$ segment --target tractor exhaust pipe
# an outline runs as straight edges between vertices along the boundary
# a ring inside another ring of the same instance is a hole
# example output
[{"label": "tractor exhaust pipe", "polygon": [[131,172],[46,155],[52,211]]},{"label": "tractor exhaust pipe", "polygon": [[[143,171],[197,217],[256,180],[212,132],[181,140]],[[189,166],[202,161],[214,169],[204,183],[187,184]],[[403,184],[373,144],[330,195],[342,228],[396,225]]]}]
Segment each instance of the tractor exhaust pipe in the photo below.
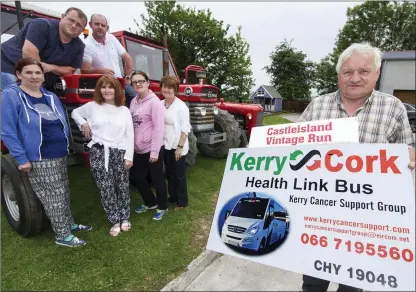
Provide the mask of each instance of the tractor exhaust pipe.
[{"label": "tractor exhaust pipe", "polygon": [[165,76],[169,75],[169,59],[168,50],[167,35],[167,31],[165,27],[163,25],[161,28],[162,34],[163,46],[163,50],[162,54],[163,58],[163,76]]},{"label": "tractor exhaust pipe", "polygon": [[19,1],[15,1],[16,12],[18,23],[19,29],[22,29],[24,25],[23,19],[23,15],[21,6],[21,2]]},{"label": "tractor exhaust pipe", "polygon": [[24,16],[23,14],[20,1],[15,1],[16,14],[17,18],[17,23],[12,23],[12,25],[2,31],[1,35],[5,34],[17,24],[19,28],[19,30],[23,28],[24,24],[24,20],[26,17],[33,16],[33,15],[32,11],[28,11]]}]

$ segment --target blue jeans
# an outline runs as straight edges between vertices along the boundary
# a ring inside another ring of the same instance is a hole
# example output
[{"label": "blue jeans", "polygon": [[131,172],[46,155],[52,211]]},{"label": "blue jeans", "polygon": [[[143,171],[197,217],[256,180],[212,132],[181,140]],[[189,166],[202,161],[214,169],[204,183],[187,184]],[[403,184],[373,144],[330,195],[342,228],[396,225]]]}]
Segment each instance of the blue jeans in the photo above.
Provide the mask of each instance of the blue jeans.
[{"label": "blue jeans", "polygon": [[138,94],[132,86],[126,83],[125,88],[126,105],[129,109],[131,101],[135,98],[134,97]]},{"label": "blue jeans", "polygon": [[1,72],[1,90],[2,90],[7,86],[16,82],[17,80],[16,76],[12,74],[4,72]]}]

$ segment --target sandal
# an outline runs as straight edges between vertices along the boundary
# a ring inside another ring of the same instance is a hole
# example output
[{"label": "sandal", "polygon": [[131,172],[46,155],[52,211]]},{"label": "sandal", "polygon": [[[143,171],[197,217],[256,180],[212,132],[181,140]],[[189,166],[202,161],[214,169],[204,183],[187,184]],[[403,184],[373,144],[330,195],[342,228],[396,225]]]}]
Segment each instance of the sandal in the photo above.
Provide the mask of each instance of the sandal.
[{"label": "sandal", "polygon": [[131,228],[131,223],[129,221],[125,220],[124,220],[121,225],[121,230],[124,231],[129,231]]},{"label": "sandal", "polygon": [[118,236],[121,231],[120,226],[119,224],[115,224],[110,230],[109,232],[110,236],[113,236],[114,237]]}]

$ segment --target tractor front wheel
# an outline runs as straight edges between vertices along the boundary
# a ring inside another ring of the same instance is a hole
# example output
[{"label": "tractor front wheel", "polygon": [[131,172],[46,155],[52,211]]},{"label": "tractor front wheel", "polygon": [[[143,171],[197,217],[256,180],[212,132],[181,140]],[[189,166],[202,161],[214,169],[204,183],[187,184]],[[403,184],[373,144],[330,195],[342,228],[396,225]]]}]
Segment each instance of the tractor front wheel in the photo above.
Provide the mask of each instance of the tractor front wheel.
[{"label": "tractor front wheel", "polygon": [[240,129],[240,141],[239,148],[243,148],[247,147],[248,143],[249,145],[249,140],[247,136],[247,134],[244,130]]},{"label": "tractor front wheel", "polygon": [[45,220],[41,204],[32,189],[26,173],[20,172],[17,164],[10,154],[2,155],[1,162],[1,202],[7,220],[12,228],[23,237],[38,234],[44,226]]},{"label": "tractor front wheel", "polygon": [[198,152],[197,143],[197,139],[192,130],[188,135],[188,137],[189,149],[185,159],[185,164],[186,170],[190,169],[195,163],[197,154]]},{"label": "tractor front wheel", "polygon": [[214,127],[217,132],[226,133],[226,141],[220,142],[213,144],[198,144],[199,151],[205,156],[213,158],[220,159],[227,157],[229,149],[233,148],[237,148],[240,144],[240,130],[237,122],[231,114],[224,110],[219,109],[218,114],[214,118]]}]

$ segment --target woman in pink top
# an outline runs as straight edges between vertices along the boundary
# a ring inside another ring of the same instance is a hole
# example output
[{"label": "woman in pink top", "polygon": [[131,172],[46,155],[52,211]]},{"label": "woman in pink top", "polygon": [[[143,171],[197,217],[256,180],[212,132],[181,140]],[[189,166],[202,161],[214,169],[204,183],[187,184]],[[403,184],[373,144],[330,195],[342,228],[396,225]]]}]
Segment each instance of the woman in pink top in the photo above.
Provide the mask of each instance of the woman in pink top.
[{"label": "woman in pink top", "polygon": [[[144,204],[135,208],[136,213],[142,213],[151,209],[157,209],[152,219],[160,220],[167,211],[167,189],[163,174],[164,146],[163,135],[164,137],[164,108],[162,103],[158,97],[149,89],[149,79],[146,73],[139,71],[132,74],[131,79],[131,83],[138,94],[131,102],[130,107],[130,111],[133,119],[134,135],[134,149],[133,166],[130,173],[130,180],[133,185],[137,187],[142,197]],[[153,194],[147,178],[149,173],[156,191],[156,199]]]}]

